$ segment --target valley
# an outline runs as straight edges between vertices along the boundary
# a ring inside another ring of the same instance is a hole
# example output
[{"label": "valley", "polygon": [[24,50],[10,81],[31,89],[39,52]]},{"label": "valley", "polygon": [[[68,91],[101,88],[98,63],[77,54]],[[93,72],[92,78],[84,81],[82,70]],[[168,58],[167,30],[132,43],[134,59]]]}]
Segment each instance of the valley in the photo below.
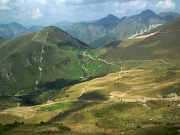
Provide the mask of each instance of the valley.
[{"label": "valley", "polygon": [[[95,41],[95,37],[99,38],[98,45],[93,48],[80,40],[75,38],[66,32],[59,28],[54,26],[49,26],[35,32],[27,33],[9,40],[0,37],[0,134],[6,135],[41,134],[50,134],[54,135],[59,134],[70,135],[74,134],[91,135],[97,134],[98,135],[149,135],[153,134],[164,135],[178,135],[180,132],[180,80],[180,65],[179,61],[180,55],[180,39],[179,35],[180,25],[180,18],[159,27],[151,32],[140,36],[137,32],[135,37],[129,39],[127,38],[140,28],[151,25],[152,18],[155,18],[157,24],[161,23],[164,24],[167,20],[163,19],[163,14],[157,15],[149,9],[139,14],[128,18],[120,19],[112,15],[91,23],[76,23],[70,33],[72,34],[76,27],[82,29],[87,32],[85,36],[91,37],[94,29],[98,35],[88,40],[88,43]],[[122,38],[123,31],[121,31],[125,26],[133,30]],[[144,26],[137,26],[138,29],[133,29],[133,24],[137,21]],[[116,36],[111,40],[108,36],[113,31]],[[95,30],[92,25],[102,27]],[[102,22],[107,22],[108,26],[102,25]],[[100,37],[103,33],[107,33],[104,36]],[[130,24],[126,21],[131,20]],[[108,18],[112,18],[110,22]],[[75,30],[74,34],[77,34]]]},{"label": "valley", "polygon": [[[69,96],[66,98],[60,98],[50,103],[35,106],[25,107],[17,107],[1,111],[1,122],[10,123],[16,120],[22,121],[26,124],[31,123],[38,123],[41,121],[59,122],[72,128],[72,133],[80,132],[84,134],[89,132],[93,135],[93,131],[108,134],[116,133],[117,134],[128,134],[140,132],[145,133],[143,129],[155,131],[156,128],[161,127],[166,127],[168,122],[175,124],[168,125],[169,133],[172,132],[170,127],[179,122],[178,120],[180,116],[179,113],[180,98],[179,93],[179,82],[180,70],[153,69],[151,70],[132,70],[122,71],[119,76],[119,72],[109,74],[103,77],[98,78],[72,86],[64,92]],[[137,129],[138,124],[142,128]],[[5,119],[7,116],[12,119]],[[173,132],[176,131],[174,126]],[[88,132],[86,129],[88,126]]]}]

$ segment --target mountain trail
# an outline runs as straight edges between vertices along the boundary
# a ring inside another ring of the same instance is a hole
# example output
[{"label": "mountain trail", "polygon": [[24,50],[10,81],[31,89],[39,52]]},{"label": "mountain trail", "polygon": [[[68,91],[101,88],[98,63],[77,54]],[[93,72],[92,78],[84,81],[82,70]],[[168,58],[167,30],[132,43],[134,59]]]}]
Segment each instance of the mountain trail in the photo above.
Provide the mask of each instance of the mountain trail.
[{"label": "mountain trail", "polygon": [[163,34],[169,33],[180,32],[180,30],[175,30],[177,31],[173,31],[161,32],[157,32]]},{"label": "mountain trail", "polygon": [[72,101],[77,101],[79,97],[80,98],[84,93],[86,88],[87,89],[90,85],[89,83],[85,88],[82,89],[82,91],[79,96],[75,99]]},{"label": "mountain trail", "polygon": [[166,64],[173,66],[175,66],[175,65],[168,62],[162,59],[156,59],[152,60],[131,60],[119,62],[120,63],[124,63],[137,62],[147,62],[160,61]]},{"label": "mountain trail", "polygon": [[38,35],[40,31],[39,30],[32,40],[35,41],[35,40]]},{"label": "mountain trail", "polygon": [[[120,74],[123,70],[122,69],[122,67],[120,67],[120,66],[115,64],[115,62],[109,62],[105,60],[99,58],[95,58],[90,55],[91,54],[86,55],[86,53],[88,49],[87,50],[83,52],[83,56],[86,57],[88,57],[93,60],[101,61],[109,65],[115,66],[119,68],[120,68],[119,76],[120,78]],[[95,70],[102,66],[103,65],[99,65],[94,71],[95,74]]]},{"label": "mountain trail", "polygon": [[[40,39],[41,40],[36,39],[38,35],[39,35],[42,30],[38,31],[36,35],[32,38],[32,40],[38,42],[42,44],[41,55],[40,53],[39,67],[39,73],[40,71],[39,76],[39,81],[41,79],[42,73],[43,64],[42,63],[43,57],[43,53],[45,53],[44,50],[44,46],[46,42],[48,35],[49,31],[47,30],[45,37],[44,35],[44,40]],[[36,79],[36,83],[37,85],[37,81]],[[49,29],[48,27],[47,29]]]}]

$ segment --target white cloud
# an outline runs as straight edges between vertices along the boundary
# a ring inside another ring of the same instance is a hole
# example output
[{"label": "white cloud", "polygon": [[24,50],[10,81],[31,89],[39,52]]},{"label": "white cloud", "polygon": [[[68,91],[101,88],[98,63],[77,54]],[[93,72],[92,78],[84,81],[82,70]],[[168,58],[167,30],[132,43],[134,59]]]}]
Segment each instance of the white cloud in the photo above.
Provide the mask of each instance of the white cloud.
[{"label": "white cloud", "polygon": [[10,8],[8,6],[4,5],[0,5],[0,10],[10,10]]},{"label": "white cloud", "polygon": [[0,2],[5,4],[6,3],[10,1],[8,0],[1,0]]},{"label": "white cloud", "polygon": [[116,7],[119,6],[119,3],[117,2],[112,6]]},{"label": "white cloud", "polygon": [[126,12],[123,10],[116,10],[115,13],[118,14],[124,14]]},{"label": "white cloud", "polygon": [[37,0],[35,1],[41,4],[46,4],[48,2],[45,0]]},{"label": "white cloud", "polygon": [[33,14],[32,18],[35,19],[41,18],[42,16],[42,14],[40,10],[38,9],[40,8],[36,8],[36,9],[33,13]]},{"label": "white cloud", "polygon": [[[95,4],[100,4],[105,3],[110,1],[108,0],[61,0],[61,2],[67,5],[82,5]],[[113,1],[114,1],[115,0],[113,0]]]},{"label": "white cloud", "polygon": [[0,10],[10,10],[10,9],[7,4],[9,1],[10,0],[0,0]]},{"label": "white cloud", "polygon": [[[73,22],[84,20],[95,20],[105,16],[109,14],[113,14],[118,16],[119,17],[124,16],[128,16],[133,15],[139,13],[143,10],[149,8],[153,10],[157,7],[160,9],[169,7],[169,9],[175,8],[175,6],[179,7],[178,3],[176,6],[172,1],[174,0],[119,0],[0,0],[0,23],[4,23],[14,21],[30,24],[42,23],[42,25],[51,24],[59,21],[66,20]],[[154,1],[159,1],[161,2],[156,2]],[[152,6],[149,5],[152,4]]]},{"label": "white cloud", "polygon": [[145,9],[147,6],[147,2],[143,0],[133,0],[135,1],[131,1],[122,3],[121,7],[122,5],[122,8],[128,9],[129,11],[129,9],[134,10],[138,10]]},{"label": "white cloud", "polygon": [[161,1],[156,4],[156,6],[157,8],[166,9],[172,10],[175,9],[176,6],[175,3],[170,0],[163,0],[165,1]]}]

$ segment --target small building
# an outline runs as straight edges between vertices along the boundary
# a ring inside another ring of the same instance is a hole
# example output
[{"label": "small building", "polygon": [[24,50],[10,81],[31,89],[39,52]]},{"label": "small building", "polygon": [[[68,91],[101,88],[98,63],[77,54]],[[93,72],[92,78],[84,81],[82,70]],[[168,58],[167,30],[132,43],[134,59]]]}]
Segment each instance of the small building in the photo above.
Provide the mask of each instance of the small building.
[{"label": "small building", "polygon": [[50,99],[46,102],[49,103],[55,102],[55,99]]}]

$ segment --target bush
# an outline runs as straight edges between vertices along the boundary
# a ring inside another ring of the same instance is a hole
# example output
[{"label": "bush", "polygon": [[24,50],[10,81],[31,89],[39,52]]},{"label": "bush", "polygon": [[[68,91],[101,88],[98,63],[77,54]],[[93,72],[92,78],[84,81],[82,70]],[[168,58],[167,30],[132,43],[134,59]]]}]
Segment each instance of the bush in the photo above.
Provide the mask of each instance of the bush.
[{"label": "bush", "polygon": [[167,126],[170,126],[170,123],[168,121]]},{"label": "bush", "polygon": [[72,130],[68,127],[60,125],[58,128],[60,129],[58,130],[64,131],[68,131],[68,132]]},{"label": "bush", "polygon": [[136,128],[138,129],[142,127],[140,126],[139,124]]},{"label": "bush", "polygon": [[45,124],[45,122],[43,121],[41,121],[40,124]]}]

